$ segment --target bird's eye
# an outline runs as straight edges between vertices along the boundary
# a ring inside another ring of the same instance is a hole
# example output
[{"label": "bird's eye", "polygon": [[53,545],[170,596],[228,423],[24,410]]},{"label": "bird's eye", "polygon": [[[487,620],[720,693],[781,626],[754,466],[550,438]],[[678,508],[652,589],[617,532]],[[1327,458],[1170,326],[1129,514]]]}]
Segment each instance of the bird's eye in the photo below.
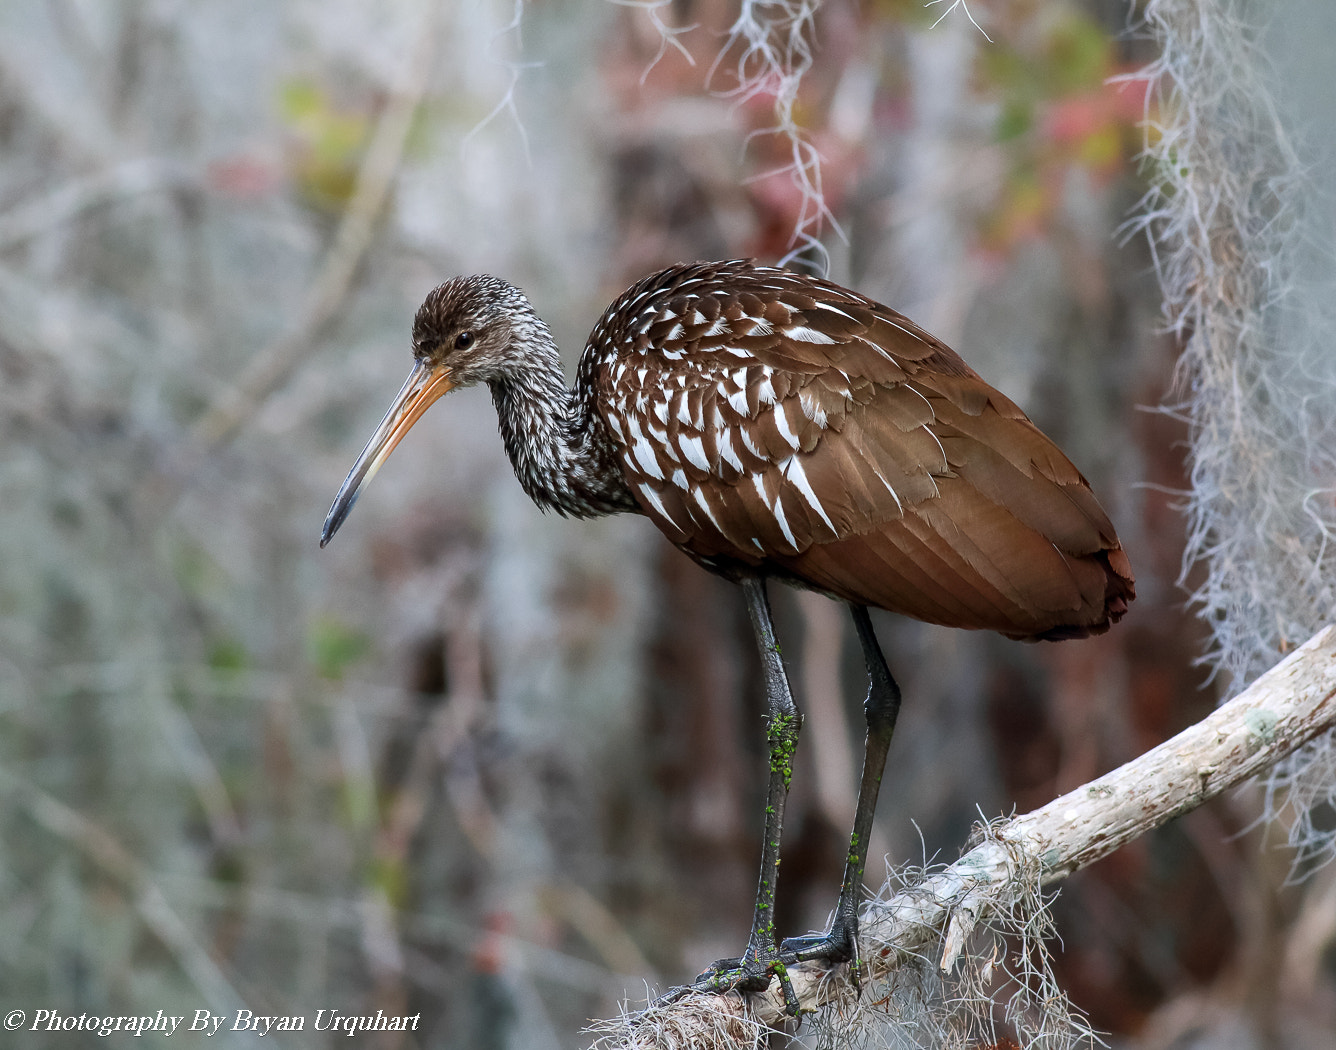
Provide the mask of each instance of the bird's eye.
[{"label": "bird's eye", "polygon": [[473,344],[475,338],[472,332],[468,331],[463,331],[456,336],[453,347],[457,350],[465,350]]}]

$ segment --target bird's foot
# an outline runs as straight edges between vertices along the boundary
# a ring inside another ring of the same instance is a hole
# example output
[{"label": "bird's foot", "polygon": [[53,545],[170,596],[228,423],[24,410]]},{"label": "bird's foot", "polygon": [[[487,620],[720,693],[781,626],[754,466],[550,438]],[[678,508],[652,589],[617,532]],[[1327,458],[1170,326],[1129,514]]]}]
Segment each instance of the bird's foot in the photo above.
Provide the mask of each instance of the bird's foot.
[{"label": "bird's foot", "polygon": [[773,945],[751,946],[743,957],[716,961],[690,984],[674,988],[656,1000],[653,1005],[664,1006],[674,1003],[691,993],[720,994],[735,990],[744,993],[764,992],[775,977],[779,980],[785,1003],[786,1014],[796,1017],[801,1014],[801,1006],[787,971],[788,966],[810,961],[820,961],[830,965],[849,964],[849,977],[856,991],[860,990],[864,964],[858,955],[857,918],[841,922],[837,920],[827,934],[785,938],[777,948]]},{"label": "bird's foot", "polygon": [[858,952],[857,921],[848,922],[836,922],[827,934],[785,938],[780,945],[780,957],[790,964],[815,960],[823,961],[831,965],[849,963],[849,978],[856,992],[860,990],[863,973],[863,964]]},{"label": "bird's foot", "polygon": [[654,1006],[663,1006],[676,1002],[690,993],[721,994],[735,990],[746,994],[766,991],[774,977],[779,980],[784,999],[786,1013],[795,1017],[799,1015],[801,1006],[787,972],[787,966],[798,960],[778,950],[773,944],[757,947],[751,946],[743,957],[716,961],[690,984],[672,989],[655,1001]]}]

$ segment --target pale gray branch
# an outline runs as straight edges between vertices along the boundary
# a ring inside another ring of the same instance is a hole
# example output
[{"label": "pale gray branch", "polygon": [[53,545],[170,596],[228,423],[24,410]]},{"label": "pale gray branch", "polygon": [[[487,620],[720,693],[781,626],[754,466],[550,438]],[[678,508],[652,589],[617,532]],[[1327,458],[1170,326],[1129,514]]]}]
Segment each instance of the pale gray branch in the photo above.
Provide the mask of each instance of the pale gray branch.
[{"label": "pale gray branch", "polygon": [[[1208,717],[1136,759],[1030,813],[982,828],[982,841],[950,866],[885,899],[869,903],[862,916],[862,952],[870,980],[884,979],[900,966],[932,956],[946,972],[954,967],[973,928],[1018,902],[1033,896],[1037,885],[1055,883],[1138,837],[1260,773],[1302,745],[1336,726],[1336,626],[1328,626]],[[785,1019],[777,981],[767,991],[750,997],[696,995],[601,1027],[601,1048],[755,1047],[767,1027],[781,1025]],[[829,970],[818,964],[804,964],[788,970],[804,1010],[813,1009],[853,995],[845,966]]]}]

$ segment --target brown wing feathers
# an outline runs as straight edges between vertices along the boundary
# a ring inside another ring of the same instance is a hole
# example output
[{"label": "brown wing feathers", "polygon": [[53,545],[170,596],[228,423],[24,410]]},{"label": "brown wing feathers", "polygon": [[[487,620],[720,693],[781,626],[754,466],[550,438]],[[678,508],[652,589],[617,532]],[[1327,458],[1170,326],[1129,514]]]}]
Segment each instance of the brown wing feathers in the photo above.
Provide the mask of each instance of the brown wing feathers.
[{"label": "brown wing feathers", "polygon": [[1017,637],[1064,637],[1101,631],[1122,614],[1133,595],[1132,574],[1112,526],[1079,472],[1012,402],[986,385],[951,349],[893,311],[832,285],[743,264],[716,264],[664,273],[634,288],[611,308],[594,333],[606,332],[622,350],[600,377],[609,426],[618,435],[626,481],[645,511],[675,543],[711,567],[758,566],[845,599],[952,626],[993,629]]}]

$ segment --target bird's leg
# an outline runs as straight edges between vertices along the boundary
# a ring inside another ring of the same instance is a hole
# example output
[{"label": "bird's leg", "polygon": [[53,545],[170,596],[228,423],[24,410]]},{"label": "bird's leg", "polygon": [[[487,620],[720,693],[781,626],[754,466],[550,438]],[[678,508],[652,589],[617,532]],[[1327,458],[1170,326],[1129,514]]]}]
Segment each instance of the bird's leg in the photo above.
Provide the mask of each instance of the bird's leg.
[{"label": "bird's leg", "polygon": [[857,986],[863,966],[857,952],[858,912],[863,898],[863,879],[873,818],[886,759],[901,701],[900,689],[891,674],[878,644],[867,609],[860,605],[852,605],[851,610],[870,682],[865,708],[867,730],[863,771],[840,895],[829,932],[821,937],[788,938],[782,944],[782,956],[787,961],[822,959],[836,962],[851,961],[851,978]]},{"label": "bird's leg", "polygon": [[[764,583],[760,578],[744,578],[742,585],[760,652],[766,695],[766,718],[769,771],[762,859],[752,925],[746,950],[742,958],[717,961],[685,991],[763,991],[774,975],[780,979],[788,1013],[797,1015],[799,1003],[778,951],[774,923],[775,895],[780,858],[780,842],[785,806],[792,774],[792,758],[797,746],[802,718],[793,700],[772,621]],[[672,992],[664,1000],[677,998]]]},{"label": "bird's leg", "polygon": [[[747,579],[743,584],[750,616],[760,651],[766,694],[766,728],[769,770],[762,855],[754,913],[744,965],[766,966],[763,987],[768,984],[770,974],[779,964],[774,923],[775,902],[784,812],[792,775],[792,760],[798,743],[802,719],[792,696],[779,645],[774,630],[763,579]],[[781,967],[778,972],[785,986],[786,998],[793,994]]]}]

